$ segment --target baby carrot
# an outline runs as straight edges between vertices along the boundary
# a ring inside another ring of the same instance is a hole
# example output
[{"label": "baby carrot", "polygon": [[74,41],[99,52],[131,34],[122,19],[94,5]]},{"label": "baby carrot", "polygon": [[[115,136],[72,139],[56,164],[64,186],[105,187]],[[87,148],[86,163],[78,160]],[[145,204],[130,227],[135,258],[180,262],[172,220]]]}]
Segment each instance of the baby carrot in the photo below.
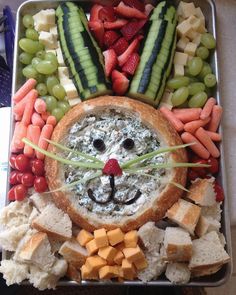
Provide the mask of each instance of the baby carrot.
[{"label": "baby carrot", "polygon": [[200,108],[185,108],[183,109],[173,109],[173,112],[176,117],[177,118],[184,123],[190,122],[196,120],[197,120],[201,117],[200,116],[202,109]]},{"label": "baby carrot", "polygon": [[24,110],[28,100],[28,95],[30,94],[27,94],[24,98],[13,107],[13,112],[15,115],[22,116],[24,112]]},{"label": "baby carrot", "polygon": [[176,130],[177,131],[179,132],[183,130],[184,126],[184,124],[177,118],[175,116],[167,107],[162,107],[161,106],[160,111],[173,126]]},{"label": "baby carrot", "polygon": [[15,93],[13,97],[13,101],[16,103],[22,100],[30,91],[31,90],[34,88],[37,83],[37,81],[35,79],[31,78],[27,80],[21,88],[19,88],[19,90]]},{"label": "baby carrot", "polygon": [[[43,148],[41,149],[47,150],[48,144],[48,142],[44,139],[50,139],[53,131],[53,126],[49,124],[46,124],[42,129],[39,139],[38,143],[38,147]],[[45,157],[46,156],[37,151],[36,152],[36,157],[43,160]]]},{"label": "baby carrot", "polygon": [[213,142],[214,141],[221,141],[222,140],[222,136],[218,133],[209,131],[206,130],[206,132]]},{"label": "baby carrot", "polygon": [[210,118],[207,118],[203,120],[200,119],[195,121],[189,122],[184,125],[184,130],[187,132],[194,134],[196,130],[200,127],[202,127],[206,125],[210,120]]},{"label": "baby carrot", "polygon": [[42,129],[45,124],[45,123],[44,121],[38,113],[35,112],[32,114],[31,121],[34,126],[38,126]]},{"label": "baby carrot", "polygon": [[200,158],[204,159],[208,159],[210,155],[210,154],[206,148],[198,141],[198,139],[190,133],[189,132],[185,132],[183,133],[182,133],[181,137],[184,143],[194,143],[192,142],[196,143],[190,146],[189,146]]},{"label": "baby carrot", "polygon": [[[41,130],[39,126],[35,126],[31,124],[31,125],[28,126],[27,131],[27,136],[25,136],[35,144],[38,145],[38,141],[40,136]],[[33,158],[35,153],[33,148],[27,145],[25,145],[24,150],[24,154],[29,157],[32,158]]]},{"label": "baby carrot", "polygon": [[46,104],[44,100],[39,98],[37,99],[36,100],[34,106],[35,109],[37,113],[41,114],[46,112]]},{"label": "baby carrot", "polygon": [[26,105],[24,111],[22,119],[22,121],[27,127],[30,124],[32,115],[33,113],[35,101],[38,95],[38,92],[36,90],[32,89],[27,96],[28,96],[28,100]]},{"label": "baby carrot", "polygon": [[196,132],[195,134],[198,139],[207,149],[208,150],[212,157],[217,158],[220,156],[220,152],[219,151],[209,136],[206,132],[201,126]]},{"label": "baby carrot", "polygon": [[219,126],[223,110],[221,106],[217,105],[216,104],[213,108],[211,118],[211,120],[207,129],[208,129],[208,131],[216,132]]},{"label": "baby carrot", "polygon": [[57,121],[55,117],[51,115],[51,116],[48,117],[46,123],[47,124],[49,124],[55,127],[57,123]]},{"label": "baby carrot", "polygon": [[48,112],[43,113],[41,115],[42,119],[46,122],[48,118],[50,115],[50,113]]},{"label": "baby carrot", "polygon": [[22,116],[20,115],[14,114],[14,117],[15,121],[21,121],[22,120]]},{"label": "baby carrot", "polygon": [[205,119],[209,117],[210,116],[213,109],[214,105],[216,105],[216,99],[212,97],[208,99],[205,105],[202,110],[202,111],[200,115],[200,119],[204,120]]},{"label": "baby carrot", "polygon": [[15,126],[14,132],[11,144],[11,149],[16,149],[20,150],[24,148],[24,143],[22,141],[23,138],[26,137],[27,133],[27,126],[22,122],[17,122]]}]

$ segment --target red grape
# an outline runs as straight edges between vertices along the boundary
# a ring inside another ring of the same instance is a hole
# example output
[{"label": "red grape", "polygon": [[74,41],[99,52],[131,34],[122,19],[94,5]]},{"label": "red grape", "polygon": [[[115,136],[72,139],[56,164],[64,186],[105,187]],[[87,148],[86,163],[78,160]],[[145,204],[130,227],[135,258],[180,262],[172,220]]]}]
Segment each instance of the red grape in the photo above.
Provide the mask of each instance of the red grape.
[{"label": "red grape", "polygon": [[13,154],[12,153],[9,160],[10,166],[14,169],[16,169],[15,164],[15,162],[17,155]]},{"label": "red grape", "polygon": [[26,197],[27,192],[27,188],[23,185],[21,184],[19,184],[14,187],[15,198],[17,201],[21,201],[25,199],[24,198]]},{"label": "red grape", "polygon": [[34,181],[35,177],[32,173],[24,173],[21,179],[21,183],[25,186],[28,187],[32,187],[34,185]]},{"label": "red grape", "polygon": [[48,187],[47,184],[45,177],[39,176],[40,177],[36,177],[34,183],[34,187],[35,191],[41,193],[46,191]]},{"label": "red grape", "polygon": [[11,201],[15,201],[15,193],[14,188],[16,187],[11,188],[8,192],[8,200]]},{"label": "red grape", "polygon": [[16,168],[17,169],[21,172],[24,172],[29,171],[30,167],[30,163],[29,158],[24,155],[25,154],[21,154],[17,156],[15,160],[15,164]]},{"label": "red grape", "polygon": [[194,181],[195,179],[199,177],[197,173],[191,169],[189,169],[188,174],[188,178],[190,181]]},{"label": "red grape", "polygon": [[39,159],[36,159],[32,161],[32,171],[36,176],[40,176],[44,175],[44,163],[43,161]]},{"label": "red grape", "polygon": [[[207,171],[206,168],[202,167],[192,167],[192,170],[197,173],[199,177],[203,178],[207,175]],[[207,161],[203,159],[198,158],[200,159],[195,159],[192,161],[193,163],[202,164],[207,164]]]},{"label": "red grape", "polygon": [[9,183],[12,185],[14,185],[19,183],[18,178],[17,176],[19,172],[15,170],[14,170],[12,171],[11,171],[9,179]]},{"label": "red grape", "polygon": [[210,173],[215,174],[219,171],[219,163],[217,159],[212,157],[211,157],[207,160],[207,164],[211,165],[210,166],[208,169]]},{"label": "red grape", "polygon": [[216,182],[215,181],[214,188],[216,195],[216,201],[219,202],[223,201],[224,199],[224,193],[222,187]]}]

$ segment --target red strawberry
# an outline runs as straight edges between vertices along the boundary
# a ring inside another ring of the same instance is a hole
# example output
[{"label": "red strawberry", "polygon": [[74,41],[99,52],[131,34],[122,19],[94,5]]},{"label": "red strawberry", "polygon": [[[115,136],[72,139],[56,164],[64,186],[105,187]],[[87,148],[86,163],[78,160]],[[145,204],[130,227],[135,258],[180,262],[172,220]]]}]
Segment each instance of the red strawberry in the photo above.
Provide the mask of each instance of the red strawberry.
[{"label": "red strawberry", "polygon": [[98,16],[101,21],[108,21],[110,22],[115,21],[116,17],[115,16],[114,8],[112,7],[103,7],[103,8],[99,10]]},{"label": "red strawberry", "polygon": [[121,68],[128,60],[130,56],[133,52],[137,51],[140,41],[143,37],[141,36],[139,36],[135,38],[123,54],[118,57],[118,63]]},{"label": "red strawberry", "polygon": [[122,170],[117,160],[115,159],[109,159],[105,164],[103,170],[102,169],[103,174],[107,175],[120,176],[122,175]]},{"label": "red strawberry", "polygon": [[99,12],[103,7],[103,6],[96,4],[92,6],[90,13],[90,21],[98,21],[99,19]]},{"label": "red strawberry", "polygon": [[130,40],[142,29],[146,22],[146,20],[142,20],[138,21],[132,21],[125,25],[121,30],[122,35],[126,38],[125,39],[129,41]]},{"label": "red strawberry", "polygon": [[104,22],[104,28],[107,29],[111,30],[115,29],[119,29],[121,28],[128,23],[128,20],[122,19],[117,19],[116,21],[110,22]]},{"label": "red strawberry", "polygon": [[122,73],[116,70],[113,70],[112,75],[113,87],[113,91],[118,95],[124,95],[128,89],[129,85],[129,81],[126,76]]},{"label": "red strawberry", "polygon": [[122,37],[123,38],[118,39],[112,47],[112,50],[113,48],[118,56],[122,54],[124,52],[125,52],[129,45],[126,39]]},{"label": "red strawberry", "polygon": [[121,1],[117,7],[115,9],[117,13],[118,14],[124,17],[129,18],[146,19],[147,17],[144,13],[135,8],[133,8],[129,6],[126,5]]},{"label": "red strawberry", "polygon": [[105,72],[107,77],[109,77],[111,73],[114,69],[117,63],[117,57],[115,52],[114,49],[109,49],[103,52],[103,53],[105,60]]},{"label": "red strawberry", "polygon": [[110,48],[119,37],[119,34],[116,32],[112,30],[108,30],[110,31],[106,31],[104,35],[104,45],[108,48]]},{"label": "red strawberry", "polygon": [[214,190],[216,194],[216,201],[219,202],[223,201],[224,199],[224,193],[222,188],[216,181],[214,185]]},{"label": "red strawberry", "polygon": [[90,29],[94,36],[100,47],[103,47],[104,33],[104,27],[102,22],[100,21],[89,21],[88,24]]},{"label": "red strawberry", "polygon": [[140,60],[140,55],[139,57],[138,53],[132,53],[129,58],[127,62],[126,62],[122,68],[122,71],[127,73],[131,75],[134,75],[136,69],[138,65]]},{"label": "red strawberry", "polygon": [[123,0],[124,3],[129,6],[137,9],[141,11],[144,11],[144,7],[145,9],[144,3],[140,2],[142,1],[136,0]]},{"label": "red strawberry", "polygon": [[145,15],[148,16],[149,16],[149,15],[152,11],[154,8],[154,6],[150,4],[146,4],[145,7]]}]

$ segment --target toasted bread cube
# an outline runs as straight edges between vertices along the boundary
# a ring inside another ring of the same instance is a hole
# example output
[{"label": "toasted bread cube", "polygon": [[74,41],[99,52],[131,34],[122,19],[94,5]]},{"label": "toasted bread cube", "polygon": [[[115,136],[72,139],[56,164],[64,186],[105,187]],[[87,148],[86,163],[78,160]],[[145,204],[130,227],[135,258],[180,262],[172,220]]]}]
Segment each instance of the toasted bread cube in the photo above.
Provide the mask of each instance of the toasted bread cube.
[{"label": "toasted bread cube", "polygon": [[101,248],[109,245],[107,234],[105,229],[103,228],[101,229],[95,230],[94,233],[95,242],[96,242],[98,248]]},{"label": "toasted bread cube", "polygon": [[123,259],[122,262],[121,270],[120,272],[120,276],[124,278],[124,279],[133,280],[136,274],[135,272],[135,268],[134,268],[133,264],[126,259]]},{"label": "toasted bread cube", "polygon": [[132,230],[132,231],[127,232],[124,237],[124,243],[126,248],[135,248],[137,245],[138,239],[138,235],[136,230]]},{"label": "toasted bread cube", "polygon": [[132,263],[135,261],[136,261],[143,258],[144,257],[144,253],[143,252],[140,248],[141,247],[137,246],[134,248],[125,248],[123,249],[123,253],[126,259]]},{"label": "toasted bread cube", "polygon": [[122,261],[124,257],[124,255],[122,251],[118,251],[115,256],[114,258],[114,262],[118,265],[121,265]]},{"label": "toasted bread cube", "polygon": [[180,52],[176,52],[174,58],[174,64],[184,65],[184,67],[187,63],[188,55],[184,53]]},{"label": "toasted bread cube", "polygon": [[86,265],[83,265],[80,270],[81,270],[81,275],[82,279],[87,280],[97,280],[98,278],[98,272],[94,271],[95,272],[91,272]]},{"label": "toasted bread cube", "polygon": [[98,250],[99,249],[96,243],[95,239],[92,240],[85,245],[87,246],[85,246],[87,250],[89,255],[94,255]]},{"label": "toasted bread cube", "polygon": [[137,270],[141,271],[141,270],[145,269],[148,265],[147,261],[145,257],[144,257],[140,259],[135,261],[134,264]]},{"label": "toasted bread cube", "polygon": [[188,38],[183,36],[184,37],[181,37],[178,41],[176,45],[176,48],[181,51],[184,51],[185,48],[189,41],[189,40]]},{"label": "toasted bread cube", "polygon": [[124,234],[121,230],[120,228],[116,228],[118,229],[111,230],[107,232],[108,239],[111,246],[117,245],[118,244],[122,242],[123,242],[124,238]]},{"label": "toasted bread cube", "polygon": [[189,42],[185,48],[184,53],[185,53],[191,56],[194,56],[197,48],[197,45],[195,43]]},{"label": "toasted bread cube", "polygon": [[114,247],[110,246],[105,246],[107,247],[100,248],[98,252],[98,255],[109,262],[109,263],[113,261],[114,258],[117,253],[117,251]]},{"label": "toasted bread cube", "polygon": [[94,237],[93,236],[91,233],[83,229],[81,230],[80,231],[77,236],[76,239],[79,243],[80,245],[84,247],[86,244],[92,240],[93,240]]},{"label": "toasted bread cube", "polygon": [[179,24],[178,23],[177,30],[178,34],[181,36],[186,36],[188,33],[192,28],[190,23],[186,20],[184,21]]},{"label": "toasted bread cube", "polygon": [[91,256],[87,258],[85,264],[88,269],[88,270],[92,272],[97,271],[102,267],[106,265],[107,265],[107,264],[106,260],[97,255],[93,256]]},{"label": "toasted bread cube", "polygon": [[102,279],[108,279],[115,278],[119,276],[119,270],[117,266],[110,266],[106,265],[99,269],[99,278]]}]

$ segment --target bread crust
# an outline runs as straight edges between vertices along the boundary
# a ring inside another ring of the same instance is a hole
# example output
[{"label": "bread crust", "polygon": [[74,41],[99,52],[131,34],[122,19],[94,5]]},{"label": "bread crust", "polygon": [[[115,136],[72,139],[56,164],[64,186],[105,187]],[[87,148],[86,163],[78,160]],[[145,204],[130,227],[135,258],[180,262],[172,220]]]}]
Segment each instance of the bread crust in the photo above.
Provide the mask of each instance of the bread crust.
[{"label": "bread crust", "polygon": [[[124,97],[102,96],[79,104],[69,111],[62,119],[55,128],[53,133],[52,140],[58,142],[64,137],[68,130],[73,124],[89,114],[95,114],[105,109],[118,109],[130,113],[135,113],[145,125],[157,132],[159,137],[169,146],[182,144],[180,137],[171,125],[159,111],[148,105],[141,102]],[[70,202],[69,194],[65,192],[59,191],[52,193],[54,201],[58,207],[65,211],[70,217],[72,221],[88,231],[92,231],[98,228],[104,227],[108,230],[119,227],[126,232],[138,228],[145,223],[149,221],[157,221],[164,217],[166,212],[181,196],[183,191],[172,184],[169,183],[165,188],[155,199],[151,206],[137,217],[128,219],[121,223],[108,223],[102,222],[101,218],[97,218],[95,222],[91,220],[87,214],[81,214]],[[54,190],[63,185],[61,178],[60,164],[56,161],[46,157],[45,164],[46,176],[50,190]],[[185,186],[187,169],[185,168],[172,168],[172,181]],[[172,160],[176,162],[187,162],[187,157],[185,149],[180,149],[171,153]],[[49,150],[54,153],[57,149],[50,144]]]}]

